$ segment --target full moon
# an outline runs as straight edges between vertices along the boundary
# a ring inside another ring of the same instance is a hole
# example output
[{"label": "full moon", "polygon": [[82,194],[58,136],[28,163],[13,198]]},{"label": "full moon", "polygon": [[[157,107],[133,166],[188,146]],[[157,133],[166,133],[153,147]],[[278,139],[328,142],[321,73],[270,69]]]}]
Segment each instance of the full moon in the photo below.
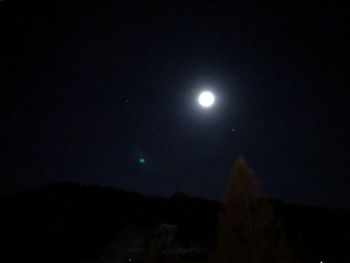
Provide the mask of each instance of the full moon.
[{"label": "full moon", "polygon": [[214,104],[215,98],[215,97],[212,92],[208,91],[202,91],[198,97],[198,101],[201,106],[206,108],[210,107]]}]

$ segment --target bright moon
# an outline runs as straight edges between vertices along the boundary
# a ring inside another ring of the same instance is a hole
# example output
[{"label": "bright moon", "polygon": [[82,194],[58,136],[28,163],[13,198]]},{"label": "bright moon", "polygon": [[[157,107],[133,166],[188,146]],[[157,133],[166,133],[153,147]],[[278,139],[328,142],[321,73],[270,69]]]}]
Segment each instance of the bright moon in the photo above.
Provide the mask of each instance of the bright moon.
[{"label": "bright moon", "polygon": [[208,91],[203,91],[205,92],[201,92],[198,98],[198,101],[201,106],[207,108],[212,106],[215,100],[215,98],[212,92]]}]

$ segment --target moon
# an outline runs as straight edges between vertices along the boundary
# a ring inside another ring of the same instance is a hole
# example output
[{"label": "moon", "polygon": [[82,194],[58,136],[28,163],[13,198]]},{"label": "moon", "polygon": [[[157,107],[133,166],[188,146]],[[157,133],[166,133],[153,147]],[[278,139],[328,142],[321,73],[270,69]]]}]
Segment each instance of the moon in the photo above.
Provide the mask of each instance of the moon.
[{"label": "moon", "polygon": [[209,91],[204,91],[200,93],[198,97],[198,101],[201,106],[205,108],[209,108],[210,107],[214,104],[215,100],[215,97],[213,93]]}]

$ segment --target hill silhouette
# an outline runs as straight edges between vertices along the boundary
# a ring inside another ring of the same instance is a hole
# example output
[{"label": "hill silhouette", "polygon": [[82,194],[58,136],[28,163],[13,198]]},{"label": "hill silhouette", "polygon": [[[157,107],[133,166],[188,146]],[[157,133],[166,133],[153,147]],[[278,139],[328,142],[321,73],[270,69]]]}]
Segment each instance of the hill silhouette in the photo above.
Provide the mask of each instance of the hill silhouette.
[{"label": "hill silhouette", "polygon": [[[215,251],[217,234],[217,225],[219,206],[218,202],[188,196],[181,193],[174,194],[171,198],[151,197],[110,187],[104,187],[93,185],[81,185],[73,183],[64,183],[45,186],[5,196],[0,197],[1,213],[1,223],[0,228],[3,247],[0,257],[0,262],[19,262],[25,260],[35,260],[35,262],[83,262],[90,260],[97,259],[104,249],[109,246],[116,236],[130,226],[148,227],[163,224],[176,226],[178,234],[183,243],[194,242],[200,243],[208,257]],[[319,262],[323,260],[333,262],[350,262],[348,252],[350,248],[350,214],[349,210],[286,204],[277,200],[268,200],[273,206],[276,214],[282,220],[285,233],[294,255],[302,262]]]}]

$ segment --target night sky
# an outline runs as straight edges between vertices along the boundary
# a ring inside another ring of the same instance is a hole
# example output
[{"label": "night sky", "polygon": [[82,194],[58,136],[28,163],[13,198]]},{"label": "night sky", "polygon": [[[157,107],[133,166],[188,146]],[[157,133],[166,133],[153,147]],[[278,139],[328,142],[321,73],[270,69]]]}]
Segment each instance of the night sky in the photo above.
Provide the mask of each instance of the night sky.
[{"label": "night sky", "polygon": [[[255,173],[268,196],[289,202],[331,206],[350,206],[350,126],[348,117],[349,91],[348,71],[349,67],[347,12],[344,7],[333,2],[321,7],[319,1],[277,1],[273,4],[243,1],[167,1],[123,4],[111,1],[96,1],[76,3],[62,1],[51,5],[45,2],[4,0],[0,2],[1,41],[0,74],[1,100],[1,149],[0,192],[5,193],[48,183],[70,181],[114,186],[147,194],[169,196],[178,191],[192,195],[216,200],[220,198],[233,163],[242,153]],[[197,102],[197,95],[204,89],[210,89],[216,96],[215,104],[210,109],[202,109]]]}]

